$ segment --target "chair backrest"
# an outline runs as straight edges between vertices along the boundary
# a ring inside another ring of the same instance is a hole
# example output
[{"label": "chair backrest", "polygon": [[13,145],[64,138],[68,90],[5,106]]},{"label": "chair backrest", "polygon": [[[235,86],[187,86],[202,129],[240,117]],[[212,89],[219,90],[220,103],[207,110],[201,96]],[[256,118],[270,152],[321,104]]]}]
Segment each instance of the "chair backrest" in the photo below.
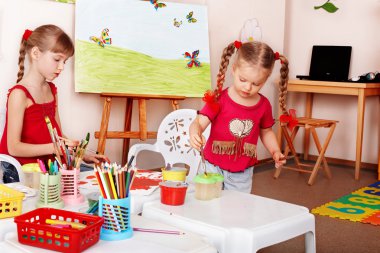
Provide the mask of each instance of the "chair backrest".
[{"label": "chair backrest", "polygon": [[[201,158],[198,151],[190,146],[189,139],[189,128],[192,121],[196,118],[197,114],[196,110],[190,109],[179,109],[168,114],[162,121],[159,127],[157,135],[157,141],[155,144],[164,158],[166,164],[168,163],[172,165],[179,163],[185,164],[191,168],[187,177],[188,181],[192,181],[197,171]],[[207,140],[210,132],[210,125],[203,134]]]},{"label": "chair backrest", "polygon": [[[24,183],[24,174],[22,170],[21,165],[16,159],[8,155],[2,154],[0,154],[0,162],[4,161],[5,162],[12,164],[17,170],[19,177],[21,183]],[[6,116],[6,112],[5,108],[1,108],[0,111],[0,141],[1,139],[3,134],[5,123]]]}]

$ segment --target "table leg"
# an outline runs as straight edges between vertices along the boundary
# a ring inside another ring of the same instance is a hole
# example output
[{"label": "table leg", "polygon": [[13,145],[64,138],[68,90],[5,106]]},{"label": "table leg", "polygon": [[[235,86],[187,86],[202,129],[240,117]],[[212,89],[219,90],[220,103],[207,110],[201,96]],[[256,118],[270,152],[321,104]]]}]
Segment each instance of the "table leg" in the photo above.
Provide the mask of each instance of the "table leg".
[{"label": "table leg", "polygon": [[111,106],[112,98],[110,97],[106,97],[104,103],[103,111],[102,115],[102,119],[101,123],[100,128],[99,138],[97,151],[101,154],[104,154],[105,149],[106,139],[108,128],[109,119]]},{"label": "table leg", "polygon": [[[304,144],[303,148],[304,154],[304,160],[308,160],[309,153],[310,137],[310,129],[306,128],[305,127],[304,140]],[[312,117],[313,96],[313,93],[307,93],[306,96],[306,104],[305,113],[305,117],[310,118]]]},{"label": "table leg", "polygon": [[365,105],[365,96],[364,91],[363,89],[359,89],[358,100],[357,122],[357,126],[356,145],[356,151],[355,172],[355,179],[359,181],[360,173],[361,160],[362,152],[363,130],[364,121]]}]

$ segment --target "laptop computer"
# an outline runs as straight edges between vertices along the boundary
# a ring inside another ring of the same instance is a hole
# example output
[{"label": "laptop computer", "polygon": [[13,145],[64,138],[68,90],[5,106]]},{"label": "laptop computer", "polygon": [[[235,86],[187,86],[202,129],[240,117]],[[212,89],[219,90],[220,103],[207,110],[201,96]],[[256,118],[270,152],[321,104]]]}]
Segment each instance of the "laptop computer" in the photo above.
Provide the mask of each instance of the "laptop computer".
[{"label": "laptop computer", "polygon": [[343,82],[348,81],[348,76],[349,72],[352,46],[342,46],[314,45],[312,50],[311,63],[310,65],[309,76],[302,76],[298,75],[295,77],[302,79],[324,81],[332,81]]}]

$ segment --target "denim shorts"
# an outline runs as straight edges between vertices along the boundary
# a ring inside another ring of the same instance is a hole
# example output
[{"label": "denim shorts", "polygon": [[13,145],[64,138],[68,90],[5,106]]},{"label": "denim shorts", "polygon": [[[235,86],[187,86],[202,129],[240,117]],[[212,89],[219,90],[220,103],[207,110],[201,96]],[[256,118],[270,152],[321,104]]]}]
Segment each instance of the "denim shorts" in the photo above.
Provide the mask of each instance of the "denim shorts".
[{"label": "denim shorts", "polygon": [[[207,161],[206,162],[206,169],[208,173],[218,173],[224,176],[224,183],[223,185],[225,190],[234,190],[242,192],[251,193],[252,186],[253,166],[248,168],[241,172],[228,172],[230,171],[223,170],[218,166],[212,164]],[[204,169],[201,165],[198,173],[204,173]]]}]

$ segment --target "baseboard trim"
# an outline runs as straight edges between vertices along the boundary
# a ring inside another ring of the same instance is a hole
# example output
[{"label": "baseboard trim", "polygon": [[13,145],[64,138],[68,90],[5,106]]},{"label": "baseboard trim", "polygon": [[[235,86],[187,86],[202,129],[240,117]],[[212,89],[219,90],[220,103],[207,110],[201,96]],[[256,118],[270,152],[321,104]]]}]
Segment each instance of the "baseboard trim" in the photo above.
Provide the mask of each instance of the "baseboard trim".
[{"label": "baseboard trim", "polygon": [[[340,165],[350,167],[355,167],[355,161],[342,159],[327,157],[326,158],[328,163],[334,165]],[[361,168],[364,169],[378,170],[378,166],[377,164],[361,162]],[[267,158],[259,161],[259,163],[255,166],[258,166],[266,164],[273,162],[273,159],[271,158]],[[309,160],[312,161],[316,161],[318,157],[319,156],[313,155],[309,155]],[[302,161],[303,159],[303,154],[298,154],[298,157],[300,157]],[[293,159],[292,157],[289,159]]]}]

